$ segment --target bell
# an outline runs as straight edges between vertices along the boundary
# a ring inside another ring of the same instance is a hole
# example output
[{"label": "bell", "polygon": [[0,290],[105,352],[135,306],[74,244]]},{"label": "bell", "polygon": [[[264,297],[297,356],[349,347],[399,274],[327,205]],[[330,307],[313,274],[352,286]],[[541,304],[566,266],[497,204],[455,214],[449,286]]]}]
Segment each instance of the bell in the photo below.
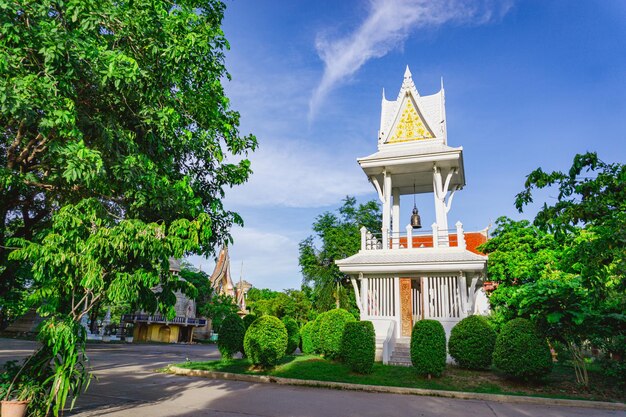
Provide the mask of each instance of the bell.
[{"label": "bell", "polygon": [[410,223],[413,229],[419,229],[422,227],[421,224],[421,219],[418,213],[416,206],[414,206],[411,217]]}]

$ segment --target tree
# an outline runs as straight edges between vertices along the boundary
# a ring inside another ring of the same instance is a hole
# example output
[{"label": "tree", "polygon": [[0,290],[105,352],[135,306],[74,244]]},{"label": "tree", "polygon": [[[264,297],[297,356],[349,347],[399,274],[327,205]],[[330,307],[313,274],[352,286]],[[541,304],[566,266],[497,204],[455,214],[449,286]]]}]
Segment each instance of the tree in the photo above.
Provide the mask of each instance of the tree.
[{"label": "tree", "polygon": [[206,304],[206,305],[201,314],[212,320],[212,328],[219,333],[222,322],[228,315],[238,313],[239,308],[232,296],[221,294],[214,294],[211,298],[210,302]]},{"label": "tree", "polygon": [[202,271],[198,270],[190,264],[183,263],[180,273],[180,277],[184,279],[190,285],[186,287],[185,292],[187,296],[195,300],[196,310],[197,315],[201,316],[208,317],[210,308],[211,301],[214,295],[214,291],[211,284],[209,275]]},{"label": "tree", "polygon": [[248,293],[248,305],[251,311],[257,315],[272,315],[281,318],[288,316],[292,318],[301,325],[308,321],[312,313],[312,304],[308,296],[304,291],[292,289],[288,289],[281,292],[273,291],[269,289],[260,289],[252,288]]},{"label": "tree", "polygon": [[[0,17],[0,152],[0,301],[19,299],[22,293],[48,318],[42,329],[42,347],[24,371],[49,372],[49,401],[57,415],[71,391],[75,399],[85,380],[83,347],[84,337],[76,323],[100,301],[136,304],[149,311],[159,310],[172,316],[175,293],[184,284],[168,272],[168,257],[213,253],[215,245],[230,240],[229,227],[243,222],[239,215],[224,208],[221,202],[226,189],[246,181],[251,171],[246,155],[256,147],[256,137],[239,135],[239,114],[230,108],[220,80],[229,78],[224,63],[224,50],[229,47],[220,27],[225,6],[218,0],[103,2],[72,0],[62,3],[47,1],[3,3]],[[228,162],[231,154],[240,162]]]},{"label": "tree", "polygon": [[606,342],[609,346],[611,340],[623,340],[626,330],[626,308],[624,259],[626,252],[626,166],[621,164],[605,164],[594,154],[576,155],[569,173],[556,172],[546,173],[539,169],[528,175],[525,190],[517,196],[516,204],[519,210],[532,201],[532,189],[558,186],[557,203],[551,206],[545,204],[536,217],[532,226],[527,222],[514,222],[508,219],[499,219],[493,238],[480,248],[489,255],[488,276],[501,284],[489,298],[496,315],[502,320],[523,317],[531,319],[543,333],[551,339],[564,343],[571,351],[579,383],[587,385],[588,379],[581,347],[586,340]]},{"label": "tree", "polygon": [[528,175],[524,190],[516,196],[516,207],[521,213],[526,205],[533,202],[533,189],[549,188],[555,186],[558,190],[557,202],[550,206],[545,203],[535,218],[534,224],[541,229],[553,232],[556,240],[567,248],[564,259],[565,266],[580,275],[586,286],[595,290],[594,295],[604,299],[621,294],[623,303],[626,299],[626,213],[626,164],[613,163],[609,164],[600,160],[596,153],[577,154],[568,173],[557,171],[546,173],[540,167]]},{"label": "tree", "polygon": [[[333,261],[348,257],[358,252],[360,248],[360,229],[363,225],[369,230],[381,230],[381,214],[379,206],[374,200],[357,206],[355,197],[346,197],[342,206],[338,209],[338,213],[326,212],[317,217],[313,225],[314,236],[310,236],[302,241],[299,248],[299,262],[303,276],[303,285],[309,285],[313,287],[314,305],[320,311],[325,311],[342,306],[355,310],[354,294],[350,285]],[[321,248],[315,247],[318,240],[321,244]]]},{"label": "tree", "polygon": [[[562,264],[563,269],[577,276],[585,293],[581,295],[592,311],[601,318],[601,326],[590,325],[587,337],[610,348],[620,345],[623,354],[623,342],[626,338],[626,255],[626,164],[602,162],[595,152],[575,155],[570,170],[566,173],[560,171],[546,172],[539,168],[528,175],[524,190],[516,196],[516,206],[521,213],[525,205],[533,202],[533,190],[555,187],[558,191],[557,202],[551,206],[544,203],[533,224],[543,229],[553,232],[556,239],[565,249]],[[622,372],[626,367],[621,363]]]},{"label": "tree", "polygon": [[489,254],[488,265],[489,278],[505,284],[521,284],[532,282],[558,268],[562,257],[562,249],[552,235],[532,225],[527,220],[515,221],[506,217],[499,217],[495,223],[495,228],[490,239],[480,247],[481,251]]}]

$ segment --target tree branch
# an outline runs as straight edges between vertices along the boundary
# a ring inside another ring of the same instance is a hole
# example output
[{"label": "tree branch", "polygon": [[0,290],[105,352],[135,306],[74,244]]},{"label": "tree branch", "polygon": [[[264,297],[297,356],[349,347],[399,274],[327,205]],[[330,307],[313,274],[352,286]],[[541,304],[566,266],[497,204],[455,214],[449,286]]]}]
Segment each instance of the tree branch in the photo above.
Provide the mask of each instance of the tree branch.
[{"label": "tree branch", "polygon": [[17,161],[16,158],[15,153],[24,135],[24,131],[26,126],[26,120],[24,119],[20,122],[15,138],[12,143],[9,147],[7,153],[7,162],[8,160],[7,167],[8,169],[12,169]]}]

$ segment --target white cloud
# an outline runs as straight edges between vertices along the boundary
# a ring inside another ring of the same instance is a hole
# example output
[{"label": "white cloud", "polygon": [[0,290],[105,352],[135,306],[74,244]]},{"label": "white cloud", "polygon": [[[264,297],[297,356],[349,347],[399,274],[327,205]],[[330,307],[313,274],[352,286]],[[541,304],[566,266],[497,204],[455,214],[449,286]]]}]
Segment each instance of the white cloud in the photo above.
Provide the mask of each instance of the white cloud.
[{"label": "white cloud", "polygon": [[[241,228],[237,227],[232,230],[234,244],[228,249],[231,261],[231,275],[234,281],[238,281],[242,271],[242,259],[243,261],[243,278],[258,288],[270,288],[276,290],[280,290],[288,288],[299,288],[301,279],[300,268],[298,264],[298,241],[280,233],[269,232],[249,227]],[[215,262],[198,256],[192,256],[187,259],[197,267],[210,274],[215,266]]]},{"label": "white cloud", "polygon": [[434,28],[446,23],[481,25],[500,18],[506,14],[513,4],[511,0],[371,0],[369,13],[363,23],[354,31],[343,37],[333,39],[321,34],[316,41],[316,46],[319,56],[324,62],[324,72],[320,82],[313,92],[309,102],[309,122],[314,117],[317,110],[329,92],[356,72],[370,59],[382,57],[392,50],[401,47],[411,31],[421,28]]},{"label": "white cloud", "polygon": [[293,141],[264,141],[259,149],[250,156],[254,173],[246,184],[237,187],[227,193],[226,201],[229,206],[255,206],[306,207],[321,207],[336,204],[347,195],[357,196],[372,192],[373,188],[366,179],[355,159],[355,154],[343,155],[334,153],[327,148],[317,148],[307,143]]}]

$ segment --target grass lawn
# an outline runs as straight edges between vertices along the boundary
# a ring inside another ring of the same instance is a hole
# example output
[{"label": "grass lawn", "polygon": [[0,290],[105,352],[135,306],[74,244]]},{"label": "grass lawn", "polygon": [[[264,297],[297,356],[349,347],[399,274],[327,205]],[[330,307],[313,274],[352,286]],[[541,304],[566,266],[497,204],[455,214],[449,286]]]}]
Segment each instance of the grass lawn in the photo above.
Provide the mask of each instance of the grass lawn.
[{"label": "grass lawn", "polygon": [[510,381],[490,371],[471,371],[449,366],[442,377],[429,380],[416,375],[413,368],[375,363],[372,374],[362,375],[351,372],[348,367],[339,362],[329,361],[315,355],[286,356],[278,366],[270,370],[261,371],[253,370],[247,359],[237,359],[229,361],[190,362],[176,365],[182,368],[255,375],[267,375],[297,379],[342,382],[369,385],[375,385],[486,393],[564,398],[624,402],[626,398],[626,394],[616,386],[615,382],[590,369],[590,389],[584,389],[576,385],[574,371],[570,366],[556,365],[550,376],[542,383],[527,383]]}]

